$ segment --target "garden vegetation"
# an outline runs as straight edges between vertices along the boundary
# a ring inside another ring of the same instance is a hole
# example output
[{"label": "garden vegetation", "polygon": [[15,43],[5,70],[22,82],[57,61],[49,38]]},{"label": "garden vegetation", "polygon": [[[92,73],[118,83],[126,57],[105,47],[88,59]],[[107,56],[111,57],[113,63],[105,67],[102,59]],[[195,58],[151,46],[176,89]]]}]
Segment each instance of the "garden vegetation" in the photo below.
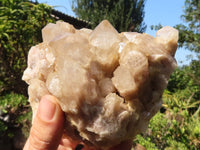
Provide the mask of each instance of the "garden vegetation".
[{"label": "garden vegetation", "polygon": [[[180,31],[179,47],[184,47],[197,53],[199,59],[192,60],[190,64],[186,66],[179,66],[171,76],[168,86],[163,95],[163,104],[161,109],[151,120],[148,128],[145,133],[138,135],[132,144],[138,143],[150,150],[196,150],[200,150],[200,54],[200,0],[185,0],[184,14],[181,16],[187,25],[180,24],[175,27]],[[27,99],[27,85],[21,79],[24,70],[27,64],[27,54],[31,46],[41,42],[41,30],[48,22],[55,22],[55,20],[51,15],[52,8],[45,4],[34,4],[27,0],[1,0],[0,3],[0,141],[6,138],[12,141],[15,136],[15,131],[20,130],[27,138],[31,124],[31,110]],[[146,26],[143,21],[144,13],[144,1],[138,0],[133,2],[128,0],[123,1],[119,0],[112,1],[110,0],[104,0],[101,4],[94,0],[89,0],[90,7],[86,1],[78,0],[74,0],[73,7],[77,16],[87,20],[94,24],[105,18],[114,23],[117,22],[118,26],[118,31],[126,31],[133,30],[139,32],[145,31]],[[124,13],[119,14],[118,9],[123,9]],[[94,13],[90,16],[91,12],[99,12],[102,14],[98,16],[99,13]],[[137,12],[138,18],[132,14]],[[121,23],[119,17],[125,19]],[[129,20],[125,20],[128,15]]]}]

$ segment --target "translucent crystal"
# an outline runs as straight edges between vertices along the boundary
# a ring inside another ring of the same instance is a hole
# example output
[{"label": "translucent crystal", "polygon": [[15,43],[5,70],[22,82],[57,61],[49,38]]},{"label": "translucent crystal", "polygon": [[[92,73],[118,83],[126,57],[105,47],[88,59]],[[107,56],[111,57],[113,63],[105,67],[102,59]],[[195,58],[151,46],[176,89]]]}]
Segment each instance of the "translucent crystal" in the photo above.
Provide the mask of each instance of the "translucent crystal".
[{"label": "translucent crystal", "polygon": [[29,100],[33,110],[33,119],[37,111],[39,102],[42,96],[46,94],[50,94],[56,96],[59,103],[66,116],[65,131],[65,135],[78,142],[83,142],[89,146],[106,149],[123,141],[132,139],[147,128],[149,121],[161,107],[163,90],[166,88],[169,77],[172,72],[176,67],[176,62],[174,56],[177,47],[178,33],[176,29],[169,27],[165,27],[159,30],[155,38],[144,33],[128,32],[118,33],[108,21],[104,20],[93,30],[85,29],[76,30],[73,26],[67,23],[59,21],[56,24],[50,23],[42,30],[43,42],[31,48],[28,57],[28,66],[24,73],[23,78],[29,85],[28,91],[29,95]]}]

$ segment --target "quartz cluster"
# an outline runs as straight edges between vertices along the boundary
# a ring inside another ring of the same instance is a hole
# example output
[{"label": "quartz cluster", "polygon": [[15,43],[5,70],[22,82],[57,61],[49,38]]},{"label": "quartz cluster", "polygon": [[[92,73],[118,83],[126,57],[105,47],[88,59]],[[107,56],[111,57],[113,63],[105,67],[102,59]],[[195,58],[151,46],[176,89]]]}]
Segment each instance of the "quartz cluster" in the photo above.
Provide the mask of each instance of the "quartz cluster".
[{"label": "quartz cluster", "polygon": [[174,58],[175,52],[177,48],[178,32],[176,29],[167,26],[157,31],[156,38],[144,33],[128,32],[118,33],[108,21],[104,20],[93,30],[84,28],[79,30],[75,29],[72,25],[59,21],[55,24],[51,23],[44,27],[42,31],[43,42],[31,48],[28,57],[28,66],[24,73],[23,78],[29,85],[28,92],[29,96],[29,100],[33,110],[33,119],[37,110],[39,102],[42,96],[49,94],[53,95],[57,98],[62,109],[65,113],[66,119],[66,128],[65,133],[71,138],[76,141],[85,143],[89,145],[105,149],[126,140],[133,139],[135,135],[142,132],[147,128],[149,121],[161,107],[162,103],[162,94],[167,85],[170,75],[176,67],[176,62]]}]

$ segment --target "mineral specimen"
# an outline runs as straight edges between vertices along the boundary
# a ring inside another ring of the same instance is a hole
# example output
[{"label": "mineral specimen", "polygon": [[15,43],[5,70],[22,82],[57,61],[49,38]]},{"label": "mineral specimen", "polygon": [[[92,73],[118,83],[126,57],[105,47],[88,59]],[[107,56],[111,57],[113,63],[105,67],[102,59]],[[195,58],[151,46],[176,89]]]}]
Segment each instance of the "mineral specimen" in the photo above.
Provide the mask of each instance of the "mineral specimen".
[{"label": "mineral specimen", "polygon": [[161,107],[162,103],[162,93],[166,86],[171,73],[176,67],[176,62],[174,58],[175,52],[177,48],[178,35],[178,31],[171,27],[165,27],[159,30],[155,38],[144,33],[126,32],[118,33],[108,21],[104,20],[94,30],[84,29],[76,30],[73,26],[67,23],[58,21],[55,25],[51,23],[42,29],[43,42],[31,48],[28,57],[28,67],[24,73],[23,78],[29,85],[28,91],[29,95],[29,100],[33,110],[33,119],[37,110],[39,101],[44,94],[51,94],[58,98],[60,105],[66,116],[66,135],[76,141],[83,142],[91,146],[105,149],[126,140],[133,139],[135,135],[144,131],[147,127],[149,121]]}]

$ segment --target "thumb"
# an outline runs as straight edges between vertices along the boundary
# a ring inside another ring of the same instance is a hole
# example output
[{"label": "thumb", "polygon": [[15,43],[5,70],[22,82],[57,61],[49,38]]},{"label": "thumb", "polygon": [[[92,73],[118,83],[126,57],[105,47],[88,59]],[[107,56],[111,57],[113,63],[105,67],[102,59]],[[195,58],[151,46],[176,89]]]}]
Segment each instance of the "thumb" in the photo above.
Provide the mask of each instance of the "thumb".
[{"label": "thumb", "polygon": [[61,109],[59,105],[56,101],[56,98],[52,96],[48,95],[46,95],[41,99],[38,110],[31,129],[29,138],[28,139],[25,145],[24,150],[30,150],[34,149],[41,150],[53,150],[57,149],[58,146],[63,132],[64,120],[64,114]]}]

